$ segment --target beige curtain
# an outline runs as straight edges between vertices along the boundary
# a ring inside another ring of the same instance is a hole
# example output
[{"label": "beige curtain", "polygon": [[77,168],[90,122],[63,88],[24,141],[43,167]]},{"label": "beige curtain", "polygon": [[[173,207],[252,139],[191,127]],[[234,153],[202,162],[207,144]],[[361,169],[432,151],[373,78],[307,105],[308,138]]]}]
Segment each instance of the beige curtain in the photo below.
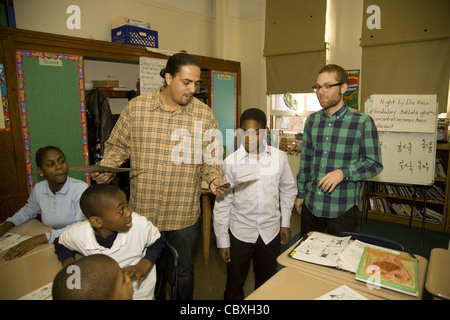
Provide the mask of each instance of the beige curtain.
[{"label": "beige curtain", "polygon": [[325,28],[326,16],[326,0],[266,0],[266,19],[264,55],[266,59],[267,81],[267,94],[278,94],[288,92],[312,92],[311,86],[315,83],[318,71],[326,64]]},{"label": "beige curtain", "polygon": [[[431,0],[427,1],[407,0],[364,0],[363,25],[361,44],[362,48],[361,97],[363,102],[373,94],[436,94],[439,105],[439,113],[447,113],[447,105],[450,71],[450,0]],[[369,29],[366,24],[367,19],[371,17],[373,13],[365,13],[369,5],[377,5],[380,9],[381,29]]]}]

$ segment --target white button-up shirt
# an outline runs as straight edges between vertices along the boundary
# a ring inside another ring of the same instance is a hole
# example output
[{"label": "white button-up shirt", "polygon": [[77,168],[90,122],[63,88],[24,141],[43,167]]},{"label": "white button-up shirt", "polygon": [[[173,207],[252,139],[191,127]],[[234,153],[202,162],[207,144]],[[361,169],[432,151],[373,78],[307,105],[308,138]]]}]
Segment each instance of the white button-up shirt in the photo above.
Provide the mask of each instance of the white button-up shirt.
[{"label": "white button-up shirt", "polygon": [[216,198],[214,209],[214,218],[213,223],[217,241],[217,247],[222,248],[230,248],[230,242],[228,230],[230,230],[237,239],[249,243],[255,243],[260,235],[265,244],[273,240],[280,231],[280,227],[290,227],[290,218],[297,192],[297,187],[289,165],[286,153],[270,146],[265,146],[263,151],[258,156],[248,153],[242,145],[238,150],[226,158],[223,165],[225,179],[231,183],[231,189],[226,195]]}]

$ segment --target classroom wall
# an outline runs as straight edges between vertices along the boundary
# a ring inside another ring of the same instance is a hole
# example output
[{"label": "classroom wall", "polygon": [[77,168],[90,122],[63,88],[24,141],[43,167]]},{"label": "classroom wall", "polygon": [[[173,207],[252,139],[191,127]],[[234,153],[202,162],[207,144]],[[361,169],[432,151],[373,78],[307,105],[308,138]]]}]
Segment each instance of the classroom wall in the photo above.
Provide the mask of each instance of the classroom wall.
[{"label": "classroom wall", "polygon": [[[106,0],[14,0],[17,27],[24,29],[106,41],[110,41],[111,22],[115,17],[123,16],[149,22],[152,29],[158,31],[160,49],[172,51],[186,50],[190,53],[241,62],[242,81],[241,86],[241,102],[242,110],[252,107],[260,107],[265,110],[265,71],[261,72],[261,66],[266,65],[262,56],[262,33],[261,12],[265,7],[265,0]],[[71,30],[66,27],[66,22],[70,15],[66,11],[68,7],[73,4],[79,5],[81,13],[81,30]],[[100,71],[101,75],[107,74],[109,70]],[[116,100],[111,104],[117,104]]]}]

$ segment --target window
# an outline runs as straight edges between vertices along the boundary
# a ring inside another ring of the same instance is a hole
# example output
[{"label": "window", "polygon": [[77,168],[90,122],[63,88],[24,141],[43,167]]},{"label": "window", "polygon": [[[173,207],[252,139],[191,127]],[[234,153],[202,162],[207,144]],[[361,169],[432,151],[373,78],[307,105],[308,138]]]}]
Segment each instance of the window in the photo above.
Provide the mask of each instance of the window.
[{"label": "window", "polygon": [[285,94],[273,94],[268,96],[268,101],[270,120],[270,130],[279,130],[284,132],[282,133],[303,133],[303,125],[308,115],[322,109],[317,98],[315,93],[298,93],[292,94],[287,93]]}]

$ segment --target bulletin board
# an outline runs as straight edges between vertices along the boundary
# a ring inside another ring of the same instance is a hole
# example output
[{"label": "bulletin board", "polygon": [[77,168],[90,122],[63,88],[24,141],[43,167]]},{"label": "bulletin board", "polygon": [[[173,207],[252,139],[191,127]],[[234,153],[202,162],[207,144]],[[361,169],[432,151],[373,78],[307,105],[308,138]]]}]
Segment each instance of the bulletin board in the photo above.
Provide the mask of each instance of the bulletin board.
[{"label": "bulletin board", "polygon": [[406,184],[429,185],[434,184],[436,154],[437,108],[436,95],[372,95],[370,99],[366,101],[365,107],[366,113],[372,117],[378,129],[382,156],[383,168],[382,172],[370,180],[374,181]]},{"label": "bulletin board", "polygon": [[[19,100],[21,115],[21,122],[28,188],[30,190],[42,179],[38,175],[34,157],[39,148],[49,145],[57,146],[64,152],[70,168],[89,164],[87,137],[86,115],[84,87],[83,56],[78,56],[20,50],[16,50],[16,57]],[[70,171],[69,175],[74,178],[85,181],[89,184],[89,173]]]},{"label": "bulletin board", "polygon": [[227,150],[229,151],[234,149],[234,140],[234,132],[232,137],[232,141],[227,141],[227,130],[235,131],[237,124],[237,74],[233,72],[226,72],[213,70],[211,73],[211,106],[218,122],[219,129],[221,132],[224,146],[227,146]]}]

